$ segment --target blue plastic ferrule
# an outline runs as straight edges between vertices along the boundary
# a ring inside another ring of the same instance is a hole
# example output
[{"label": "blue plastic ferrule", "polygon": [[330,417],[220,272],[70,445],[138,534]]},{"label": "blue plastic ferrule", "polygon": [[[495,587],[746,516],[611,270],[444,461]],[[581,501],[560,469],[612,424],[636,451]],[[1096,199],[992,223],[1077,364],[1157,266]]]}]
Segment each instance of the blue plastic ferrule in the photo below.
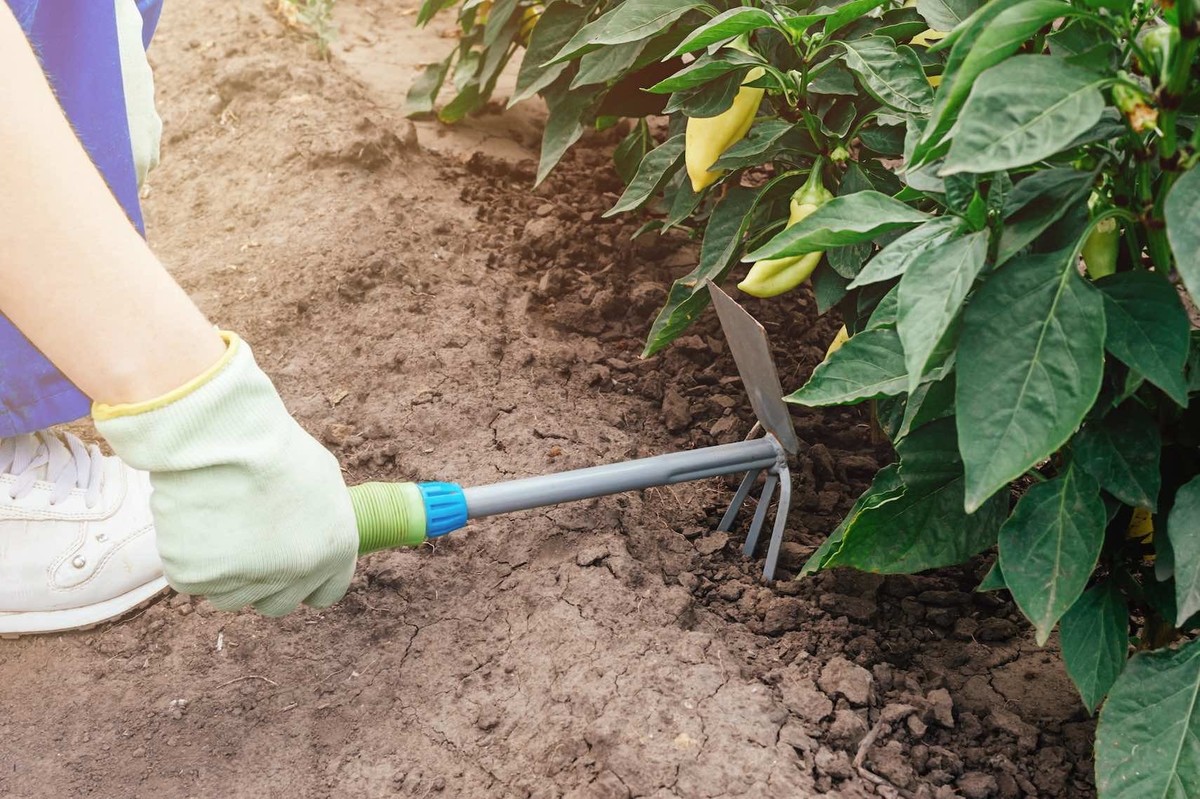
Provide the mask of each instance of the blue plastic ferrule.
[{"label": "blue plastic ferrule", "polygon": [[423,482],[417,484],[424,503],[426,522],[426,538],[436,538],[465,526],[468,518],[466,498],[461,486],[455,483],[437,482]]}]

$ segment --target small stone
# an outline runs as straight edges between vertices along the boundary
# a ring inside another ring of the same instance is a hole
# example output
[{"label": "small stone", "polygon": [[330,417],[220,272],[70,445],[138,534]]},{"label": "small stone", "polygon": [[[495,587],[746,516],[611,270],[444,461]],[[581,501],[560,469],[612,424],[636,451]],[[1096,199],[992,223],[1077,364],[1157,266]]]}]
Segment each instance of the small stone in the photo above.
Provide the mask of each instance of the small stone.
[{"label": "small stone", "polygon": [[789,675],[780,682],[779,687],[783,702],[790,712],[803,721],[816,724],[827,718],[833,711],[833,703],[825,694],[818,690],[814,683],[806,678]]},{"label": "small stone", "polygon": [[734,582],[727,582],[722,584],[718,590],[718,594],[720,598],[728,602],[736,602],[742,595],[744,591],[744,586]]},{"label": "small stone", "polygon": [[987,724],[990,728],[1007,733],[1017,739],[1018,750],[1024,753],[1033,752],[1037,747],[1039,736],[1037,728],[1025,722],[1014,713],[998,708],[994,708],[987,718]]},{"label": "small stone", "polygon": [[786,597],[779,597],[770,603],[765,612],[762,627],[762,633],[766,635],[777,635],[800,628],[802,624],[802,612],[803,606],[800,600]]},{"label": "small stone", "polygon": [[925,722],[918,716],[914,714],[907,717],[906,721],[906,725],[913,736],[917,738],[922,738],[926,733],[928,728]]},{"label": "small stone", "polygon": [[975,636],[979,641],[990,642],[1000,642],[1010,640],[1018,634],[1019,628],[1012,620],[1004,618],[989,618],[981,622]]},{"label": "small stone", "polygon": [[692,419],[690,407],[686,399],[674,387],[670,387],[665,390],[662,403],[662,413],[667,430],[674,433],[680,432],[690,426]]},{"label": "small stone", "polygon": [[955,607],[969,604],[971,600],[970,594],[954,591],[926,590],[917,595],[917,600],[924,604],[939,607]]},{"label": "small stone", "polygon": [[525,225],[523,231],[523,238],[527,240],[534,241],[553,238],[557,233],[562,224],[559,221],[550,217],[536,217],[529,220]]},{"label": "small stone", "polygon": [[177,608],[191,603],[191,598],[188,594],[178,593],[171,597],[169,603],[171,607]]},{"label": "small stone", "polygon": [[953,629],[953,636],[958,640],[966,641],[974,638],[981,624],[976,619],[969,617],[963,617],[955,621]]},{"label": "small stone", "polygon": [[929,692],[926,697],[929,707],[929,713],[933,720],[944,727],[951,728],[955,726],[953,711],[954,703],[947,689],[941,688]]},{"label": "small stone", "polygon": [[915,779],[915,773],[901,743],[893,740],[884,745],[873,750],[870,757],[872,770],[898,787],[903,788],[909,787]]},{"label": "small stone", "polygon": [[578,552],[575,559],[577,565],[581,567],[586,567],[598,564],[610,555],[609,548],[602,544],[593,546],[587,547]]},{"label": "small stone", "polygon": [[827,733],[828,739],[832,742],[849,749],[857,747],[860,741],[866,736],[868,729],[866,722],[856,713],[848,709],[837,710]]},{"label": "small stone", "polygon": [[790,571],[799,571],[807,560],[812,551],[812,547],[807,547],[796,542],[789,541],[785,541],[781,543],[779,559],[779,565]]},{"label": "small stone", "polygon": [[868,623],[874,619],[878,609],[877,603],[873,599],[836,594],[825,594],[819,598],[818,603],[820,607],[834,617],[844,616],[861,623]]},{"label": "small stone", "polygon": [[816,740],[811,737],[803,726],[790,719],[781,729],[779,735],[779,741],[805,753],[812,752],[818,748]]},{"label": "small stone", "polygon": [[536,216],[541,217],[547,217],[554,213],[555,208],[554,204],[546,203],[539,206],[535,211]]},{"label": "small stone", "polygon": [[900,703],[891,703],[884,707],[879,717],[882,722],[889,724],[893,724],[907,718],[916,712],[916,708],[911,705]]},{"label": "small stone", "polygon": [[698,539],[695,543],[696,550],[703,555],[711,555],[719,551],[725,547],[729,539],[729,534],[719,531]]},{"label": "small stone", "polygon": [[974,771],[963,774],[957,781],[958,789],[966,799],[991,799],[998,791],[998,785],[996,780],[992,775],[981,772]]},{"label": "small stone", "polygon": [[821,748],[814,757],[814,765],[819,772],[836,779],[847,779],[854,774],[853,764],[848,754],[844,751]]},{"label": "small stone", "polygon": [[866,705],[869,701],[873,679],[869,671],[839,656],[835,656],[823,667],[818,683],[821,689],[829,696],[841,695],[854,705]]}]

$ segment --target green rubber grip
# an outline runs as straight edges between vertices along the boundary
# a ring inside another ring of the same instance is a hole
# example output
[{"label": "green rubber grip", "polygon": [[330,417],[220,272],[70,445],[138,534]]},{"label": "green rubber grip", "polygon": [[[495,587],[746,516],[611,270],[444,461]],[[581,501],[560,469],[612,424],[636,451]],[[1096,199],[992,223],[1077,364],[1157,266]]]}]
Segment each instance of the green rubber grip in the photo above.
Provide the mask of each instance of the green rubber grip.
[{"label": "green rubber grip", "polygon": [[349,492],[356,519],[359,536],[359,555],[390,548],[418,546],[426,540],[427,523],[423,498],[416,484],[411,482],[397,483],[370,482],[350,487]]}]

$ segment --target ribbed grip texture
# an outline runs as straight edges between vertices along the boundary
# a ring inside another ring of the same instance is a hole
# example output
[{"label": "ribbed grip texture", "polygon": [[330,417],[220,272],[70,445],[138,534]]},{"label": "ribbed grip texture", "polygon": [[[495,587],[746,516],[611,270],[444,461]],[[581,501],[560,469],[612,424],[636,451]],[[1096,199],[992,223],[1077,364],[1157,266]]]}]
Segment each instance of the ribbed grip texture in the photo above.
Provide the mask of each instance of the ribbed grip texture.
[{"label": "ribbed grip texture", "polygon": [[423,543],[426,537],[426,517],[423,497],[415,483],[389,483],[373,482],[354,486],[349,489],[350,497],[356,518],[359,537],[359,554],[397,547],[414,547]]},{"label": "ribbed grip texture", "polygon": [[468,518],[468,509],[463,489],[458,484],[443,482],[423,482],[416,485],[422,497],[427,528],[426,535],[430,538],[438,537],[459,529],[466,525]]}]

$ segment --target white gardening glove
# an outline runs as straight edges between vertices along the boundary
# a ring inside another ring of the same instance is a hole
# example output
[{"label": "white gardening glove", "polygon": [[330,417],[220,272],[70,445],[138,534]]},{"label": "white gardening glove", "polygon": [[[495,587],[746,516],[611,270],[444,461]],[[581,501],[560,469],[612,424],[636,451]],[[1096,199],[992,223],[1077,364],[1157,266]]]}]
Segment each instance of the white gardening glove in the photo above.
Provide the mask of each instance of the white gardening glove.
[{"label": "white gardening glove", "polygon": [[233,610],[249,605],[268,616],[284,615],[303,603],[317,607],[328,606],[344,596],[354,571],[358,544],[354,511],[336,458],[304,431],[288,413],[271,382],[255,362],[249,346],[233,334],[222,333],[229,347],[224,357],[206,373],[161,398],[130,405],[97,405],[92,409],[97,429],[110,443],[115,453],[132,466],[149,472],[153,490],[151,500],[159,551],[168,581],[179,592],[207,596],[218,609]]}]

